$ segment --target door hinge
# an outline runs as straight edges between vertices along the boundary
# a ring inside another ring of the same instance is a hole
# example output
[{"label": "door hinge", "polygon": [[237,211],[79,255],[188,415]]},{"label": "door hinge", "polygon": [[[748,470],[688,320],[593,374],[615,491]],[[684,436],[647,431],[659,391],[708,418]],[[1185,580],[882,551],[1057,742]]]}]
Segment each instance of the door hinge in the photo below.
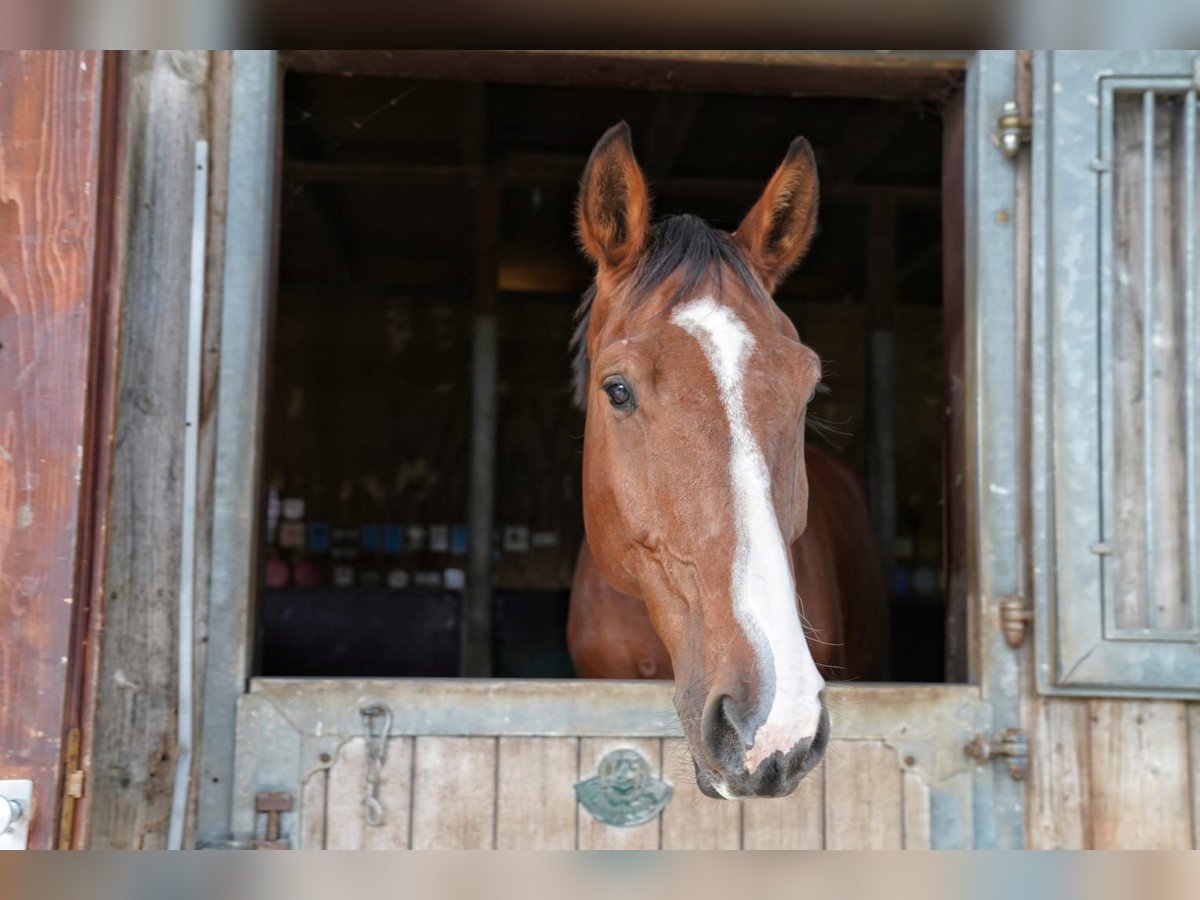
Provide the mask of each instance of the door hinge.
[{"label": "door hinge", "polygon": [[81,733],[79,727],[74,727],[68,732],[64,768],[64,775],[58,843],[58,849],[71,849],[73,845],[73,836],[77,804],[85,795],[86,781],[85,772],[80,766]]},{"label": "door hinge", "polygon": [[1033,620],[1033,610],[1026,605],[1025,598],[1020,595],[1003,595],[998,598],[1000,626],[1007,644],[1010,648],[1020,648],[1028,632],[1030,624]]},{"label": "door hinge", "polygon": [[1012,779],[1018,781],[1023,780],[1028,770],[1029,760],[1029,737],[1022,728],[1005,728],[997,738],[978,733],[963,749],[966,754],[980,764],[1003,758],[1007,763],[1009,773]]},{"label": "door hinge", "polygon": [[1022,114],[1018,102],[1013,99],[1004,103],[997,121],[997,132],[995,136],[995,142],[1005,156],[1010,159],[1015,159],[1022,145],[1030,142],[1032,137],[1032,119]]}]

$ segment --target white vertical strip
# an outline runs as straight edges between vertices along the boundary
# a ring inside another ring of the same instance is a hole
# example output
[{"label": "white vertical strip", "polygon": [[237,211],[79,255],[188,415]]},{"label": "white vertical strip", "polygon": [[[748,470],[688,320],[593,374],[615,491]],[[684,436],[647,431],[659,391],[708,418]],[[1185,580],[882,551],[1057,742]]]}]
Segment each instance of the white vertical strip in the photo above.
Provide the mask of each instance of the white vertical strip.
[{"label": "white vertical strip", "polygon": [[204,326],[204,296],[207,238],[208,186],[208,141],[197,141],[195,147],[192,236],[189,299],[185,411],[183,424],[184,456],[180,575],[178,606],[178,749],[168,835],[168,849],[181,849],[190,793],[193,737],[193,619],[195,576],[197,473],[198,468],[202,349]]}]

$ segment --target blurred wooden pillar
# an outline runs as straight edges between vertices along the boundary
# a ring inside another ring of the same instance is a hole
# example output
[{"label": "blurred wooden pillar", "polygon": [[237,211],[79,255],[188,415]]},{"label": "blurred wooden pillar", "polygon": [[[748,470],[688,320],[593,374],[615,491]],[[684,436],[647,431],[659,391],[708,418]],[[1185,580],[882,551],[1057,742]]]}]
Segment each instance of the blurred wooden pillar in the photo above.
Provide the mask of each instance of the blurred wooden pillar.
[{"label": "blurred wooden pillar", "polygon": [[872,196],[868,229],[867,294],[869,310],[868,381],[869,386],[870,428],[868,455],[871,514],[881,544],[888,595],[890,599],[894,579],[895,543],[897,512],[895,451],[896,445],[896,380],[895,323],[896,260],[895,243],[896,217],[895,198],[886,192]]},{"label": "blurred wooden pillar", "polygon": [[[463,605],[460,671],[464,676],[485,677],[492,675],[492,536],[494,528],[498,359],[498,330],[497,301],[500,182],[489,174],[479,184],[476,211],[476,231],[475,308],[472,350],[471,437],[468,509],[469,541],[466,586]],[[469,90],[465,109],[463,161],[486,168],[486,115],[484,85]]]}]

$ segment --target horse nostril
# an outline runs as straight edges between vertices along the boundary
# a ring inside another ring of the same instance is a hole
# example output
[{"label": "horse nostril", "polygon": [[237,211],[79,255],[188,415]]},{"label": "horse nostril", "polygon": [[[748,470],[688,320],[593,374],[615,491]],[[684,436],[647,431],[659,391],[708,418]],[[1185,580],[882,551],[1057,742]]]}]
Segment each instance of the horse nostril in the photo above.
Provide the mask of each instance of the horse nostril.
[{"label": "horse nostril", "polygon": [[745,765],[743,761],[746,745],[743,729],[734,700],[729,695],[721,695],[709,701],[703,715],[702,729],[703,739],[711,762],[723,768]]}]

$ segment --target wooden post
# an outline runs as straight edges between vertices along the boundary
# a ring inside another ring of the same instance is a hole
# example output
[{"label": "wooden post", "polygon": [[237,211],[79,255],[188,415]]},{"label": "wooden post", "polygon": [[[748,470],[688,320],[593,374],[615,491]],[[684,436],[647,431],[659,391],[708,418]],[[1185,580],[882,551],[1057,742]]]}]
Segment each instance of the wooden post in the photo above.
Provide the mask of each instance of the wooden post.
[{"label": "wooden post", "polygon": [[968,681],[970,650],[968,631],[968,500],[966,410],[964,241],[965,228],[964,173],[964,93],[958,92],[947,104],[943,118],[942,209],[943,275],[943,404],[946,411],[943,426],[943,561],[946,589],[945,678],[951,683]]},{"label": "wooden post", "polygon": [[[492,673],[492,536],[494,528],[498,355],[497,286],[497,249],[500,191],[499,180],[489,176],[481,182],[477,199],[476,244],[475,312],[472,351],[471,442],[468,508],[469,539],[466,582],[461,629],[462,645],[459,671],[467,677],[489,677]],[[464,158],[480,166],[486,164],[486,124],[483,88],[468,94],[464,127]]]},{"label": "wooden post", "polygon": [[868,241],[867,292],[869,307],[869,331],[868,364],[870,417],[869,458],[870,497],[872,517],[881,545],[888,596],[891,596],[895,555],[894,546],[897,512],[895,476],[895,333],[894,320],[896,264],[895,255],[895,200],[890,194],[882,193],[872,197]]}]

